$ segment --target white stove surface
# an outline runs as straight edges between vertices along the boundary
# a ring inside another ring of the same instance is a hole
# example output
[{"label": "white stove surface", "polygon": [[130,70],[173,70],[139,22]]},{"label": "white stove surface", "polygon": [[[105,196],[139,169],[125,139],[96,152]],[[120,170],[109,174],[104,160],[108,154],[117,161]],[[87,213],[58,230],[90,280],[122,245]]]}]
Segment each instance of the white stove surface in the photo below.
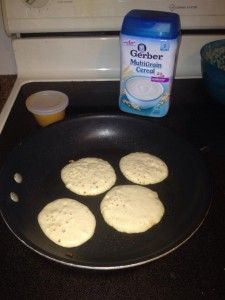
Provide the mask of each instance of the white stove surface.
[{"label": "white stove surface", "polygon": [[116,31],[120,30],[123,18],[126,13],[133,9],[143,9],[165,11],[178,13],[181,17],[181,21],[182,29],[189,29],[220,28],[225,26],[225,4],[224,0],[141,0],[103,0],[68,0],[64,1],[60,0],[2,0],[6,22],[6,28],[9,33],[40,32],[52,32],[105,31]]}]

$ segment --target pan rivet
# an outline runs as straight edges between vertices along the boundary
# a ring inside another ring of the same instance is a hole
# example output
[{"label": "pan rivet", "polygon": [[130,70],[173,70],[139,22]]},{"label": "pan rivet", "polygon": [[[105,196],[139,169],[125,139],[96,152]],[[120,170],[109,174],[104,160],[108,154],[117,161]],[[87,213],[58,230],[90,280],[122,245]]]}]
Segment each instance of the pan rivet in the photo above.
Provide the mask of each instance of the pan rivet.
[{"label": "pan rivet", "polygon": [[15,202],[19,202],[19,198],[17,194],[15,192],[11,192],[10,195],[11,200]]},{"label": "pan rivet", "polygon": [[21,174],[17,173],[16,174],[15,172],[14,177],[15,182],[20,183],[22,183],[23,179]]}]

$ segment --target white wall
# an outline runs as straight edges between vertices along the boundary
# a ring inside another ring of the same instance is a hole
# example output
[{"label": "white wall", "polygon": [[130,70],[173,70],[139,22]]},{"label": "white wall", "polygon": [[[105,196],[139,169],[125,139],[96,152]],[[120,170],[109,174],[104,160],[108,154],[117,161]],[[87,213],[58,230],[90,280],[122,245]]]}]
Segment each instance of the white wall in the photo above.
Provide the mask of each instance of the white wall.
[{"label": "white wall", "polygon": [[7,75],[16,74],[16,66],[13,52],[11,43],[11,39],[7,36],[4,30],[3,20],[2,18],[1,3],[0,6],[0,75]]}]

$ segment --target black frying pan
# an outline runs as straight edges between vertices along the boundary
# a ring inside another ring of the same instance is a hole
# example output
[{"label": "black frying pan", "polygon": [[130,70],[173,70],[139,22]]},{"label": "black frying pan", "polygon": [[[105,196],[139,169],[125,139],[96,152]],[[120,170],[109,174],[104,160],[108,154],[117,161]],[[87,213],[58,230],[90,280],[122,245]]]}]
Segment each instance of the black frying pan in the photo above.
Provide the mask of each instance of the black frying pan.
[{"label": "black frying pan", "polygon": [[[32,137],[16,148],[9,157],[8,161],[3,167],[0,174],[0,205],[3,218],[10,229],[24,244],[45,257],[70,266],[95,269],[112,269],[129,267],[145,263],[156,259],[174,250],[188,239],[197,229],[201,224],[206,215],[210,205],[211,195],[211,187],[208,175],[199,154],[186,142],[165,128],[152,123],[145,119],[122,115],[93,115],[78,118],[56,124],[40,130],[38,134]],[[149,186],[153,190],[157,191],[165,207],[165,214],[161,222],[145,233],[137,234],[131,234],[119,233],[107,225],[102,218],[99,207],[104,194],[85,197],[76,195],[65,188],[60,178],[60,170],[69,160],[89,156],[102,158],[110,162],[117,172],[117,184],[130,184],[123,176],[118,168],[120,157],[134,151],[143,151],[156,155],[165,161],[169,169],[169,177],[161,183]],[[79,247],[67,249],[56,245],[45,236],[40,229],[37,220],[37,216],[41,209],[49,202],[62,197],[67,197],[76,199],[87,205],[95,215],[97,222],[96,230],[93,238]],[[14,173],[20,173],[23,178],[22,183],[17,183],[14,179]],[[19,196],[19,202],[13,202],[10,197],[11,191]]]}]

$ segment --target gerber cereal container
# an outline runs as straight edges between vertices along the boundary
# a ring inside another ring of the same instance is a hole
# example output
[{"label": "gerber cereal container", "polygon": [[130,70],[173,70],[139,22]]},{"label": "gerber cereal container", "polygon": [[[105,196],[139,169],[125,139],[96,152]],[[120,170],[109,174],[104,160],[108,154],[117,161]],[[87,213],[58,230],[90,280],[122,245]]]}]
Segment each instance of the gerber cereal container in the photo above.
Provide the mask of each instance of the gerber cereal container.
[{"label": "gerber cereal container", "polygon": [[125,17],[123,22],[120,36],[121,58],[121,70],[119,107],[123,111],[144,116],[157,117],[162,117],[166,115],[169,109],[171,88],[174,76],[174,72],[180,37],[180,20],[178,15],[174,13],[156,11],[142,10],[131,10]]}]

